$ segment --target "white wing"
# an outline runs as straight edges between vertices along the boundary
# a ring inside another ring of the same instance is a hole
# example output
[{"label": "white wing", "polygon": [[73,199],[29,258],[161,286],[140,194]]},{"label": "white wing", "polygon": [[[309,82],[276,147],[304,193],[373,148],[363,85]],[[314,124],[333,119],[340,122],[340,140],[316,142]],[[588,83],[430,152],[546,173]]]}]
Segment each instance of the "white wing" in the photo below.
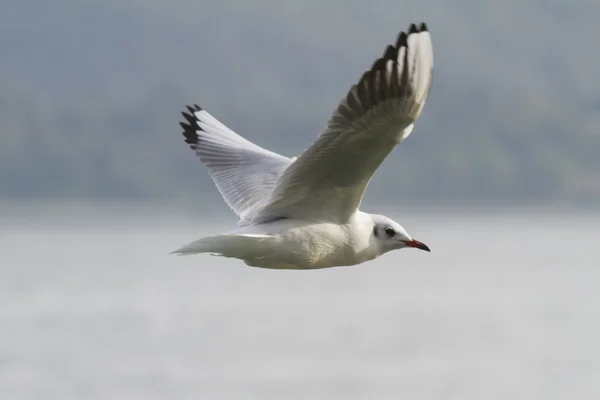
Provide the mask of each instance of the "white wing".
[{"label": "white wing", "polygon": [[250,219],[262,202],[267,199],[281,174],[296,158],[288,158],[265,149],[241,137],[198,106],[194,104],[193,108],[188,106],[189,113],[181,112],[187,122],[180,122],[185,140],[208,169],[210,175],[227,204],[243,221]]},{"label": "white wing", "polygon": [[418,28],[413,23],[407,33],[400,32],[395,46],[388,46],[382,58],[378,59],[341,102],[329,121],[325,130],[318,138],[281,176],[263,209],[257,213],[255,220],[278,217],[314,219],[344,222],[358,209],[365,190],[373,174],[389,153],[412,132],[414,122],[420,114],[430,89],[433,71],[433,56],[431,38],[426,25],[422,23]]}]

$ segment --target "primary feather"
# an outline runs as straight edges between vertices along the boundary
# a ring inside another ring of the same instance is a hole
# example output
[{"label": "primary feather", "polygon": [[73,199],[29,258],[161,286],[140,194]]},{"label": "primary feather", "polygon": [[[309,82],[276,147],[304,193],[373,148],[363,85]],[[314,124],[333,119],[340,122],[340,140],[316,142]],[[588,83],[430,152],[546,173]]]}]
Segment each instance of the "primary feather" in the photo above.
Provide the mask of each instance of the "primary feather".
[{"label": "primary feather", "polygon": [[368,183],[379,166],[395,146],[410,135],[414,123],[420,114],[430,89],[433,71],[433,58],[431,38],[425,23],[418,27],[413,23],[408,32],[401,32],[394,46],[388,46],[385,52],[350,90],[331,117],[324,131],[318,138],[290,167],[285,170],[275,186],[267,204],[257,215],[258,219],[262,217],[310,218],[344,223],[358,208]]},{"label": "primary feather", "polygon": [[189,113],[181,112],[187,122],[180,123],[186,141],[207,168],[210,175],[227,204],[243,221],[251,217],[270,194],[281,174],[294,160],[265,149],[243,138],[220,122],[206,111],[196,105],[188,108]]}]

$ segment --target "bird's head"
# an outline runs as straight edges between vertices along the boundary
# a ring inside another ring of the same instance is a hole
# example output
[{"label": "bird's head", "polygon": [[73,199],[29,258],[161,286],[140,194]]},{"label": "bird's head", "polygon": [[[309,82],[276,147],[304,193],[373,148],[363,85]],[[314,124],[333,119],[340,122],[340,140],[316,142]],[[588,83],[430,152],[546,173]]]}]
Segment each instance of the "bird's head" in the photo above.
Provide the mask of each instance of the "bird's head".
[{"label": "bird's head", "polygon": [[416,248],[421,250],[430,251],[429,247],[423,243],[412,238],[401,225],[387,217],[379,215],[373,215],[373,238],[379,246],[381,253],[382,254],[392,250],[407,248]]}]

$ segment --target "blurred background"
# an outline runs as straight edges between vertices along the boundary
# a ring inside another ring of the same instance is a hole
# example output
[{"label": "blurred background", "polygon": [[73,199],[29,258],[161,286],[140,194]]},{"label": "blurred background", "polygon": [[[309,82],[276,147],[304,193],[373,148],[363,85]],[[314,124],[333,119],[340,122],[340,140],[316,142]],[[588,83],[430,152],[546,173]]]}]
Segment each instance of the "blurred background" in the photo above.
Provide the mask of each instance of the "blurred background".
[{"label": "blurred background", "polygon": [[[0,15],[0,393],[1,399],[322,399],[596,399],[600,397],[600,274],[598,270],[600,226],[600,3],[591,0],[411,1],[124,0],[88,1],[3,0]],[[432,248],[432,254],[404,250],[357,267],[304,272],[257,270],[237,261],[204,256],[178,258],[166,254],[199,236],[232,228],[237,223],[199,161],[183,141],[178,123],[185,104],[197,103],[245,138],[288,156],[298,155],[314,140],[347,90],[410,22],[428,22],[435,51],[434,83],[425,109],[411,137],[394,151],[372,179],[362,209],[387,214]]]}]

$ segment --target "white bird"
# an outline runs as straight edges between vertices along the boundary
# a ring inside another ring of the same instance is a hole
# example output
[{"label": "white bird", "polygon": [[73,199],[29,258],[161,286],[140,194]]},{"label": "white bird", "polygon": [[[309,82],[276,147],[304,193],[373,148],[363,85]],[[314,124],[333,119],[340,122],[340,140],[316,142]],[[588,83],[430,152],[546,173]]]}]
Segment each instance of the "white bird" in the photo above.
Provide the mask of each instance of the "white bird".
[{"label": "white bird", "polygon": [[210,175],[227,204],[241,218],[238,227],[226,233],[201,238],[171,253],[182,255],[205,253],[240,259],[250,266],[277,269],[316,269],[359,264],[376,258],[392,250],[409,247],[429,251],[428,246],[412,238],[400,224],[385,216],[365,213],[358,209],[367,185],[378,167],[395,146],[409,136],[428,96],[433,76],[433,56],[431,38],[426,23],[411,24],[407,32],[400,33],[394,46],[389,45],[384,53],[349,91],[330,118],[326,127],[314,143],[298,157],[289,158],[267,150],[241,137],[197,105],[188,106],[189,113],[182,113],[187,122],[181,123],[185,140],[208,169]]}]

